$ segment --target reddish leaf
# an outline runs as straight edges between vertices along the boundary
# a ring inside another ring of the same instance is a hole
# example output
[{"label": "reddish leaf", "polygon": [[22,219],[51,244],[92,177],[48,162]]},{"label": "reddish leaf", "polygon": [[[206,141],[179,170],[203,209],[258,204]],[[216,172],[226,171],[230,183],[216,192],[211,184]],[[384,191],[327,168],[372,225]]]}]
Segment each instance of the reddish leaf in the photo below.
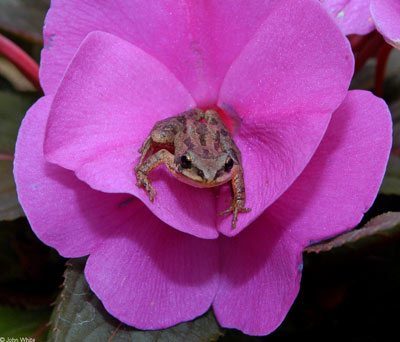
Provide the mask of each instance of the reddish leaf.
[{"label": "reddish leaf", "polygon": [[389,212],[378,216],[369,221],[364,227],[347,232],[336,237],[326,242],[315,244],[306,248],[305,251],[309,253],[313,252],[316,253],[329,251],[335,248],[342,247],[357,248],[377,241],[381,239],[391,239],[395,236],[400,235],[400,212]]}]

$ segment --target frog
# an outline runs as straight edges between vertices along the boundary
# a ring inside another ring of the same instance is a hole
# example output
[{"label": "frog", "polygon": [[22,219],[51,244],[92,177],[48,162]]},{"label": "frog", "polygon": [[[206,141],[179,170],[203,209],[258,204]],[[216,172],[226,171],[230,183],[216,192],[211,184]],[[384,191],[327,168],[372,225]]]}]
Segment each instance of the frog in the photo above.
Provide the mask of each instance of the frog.
[{"label": "frog", "polygon": [[210,109],[204,111],[198,108],[194,108],[174,116],[156,122],[138,151],[141,155],[138,163],[134,170],[137,180],[136,186],[145,188],[151,203],[157,194],[155,189],[151,184],[149,173],[160,165],[164,164],[169,172],[180,181],[198,188],[207,188],[219,186],[231,181],[232,197],[229,207],[217,215],[233,214],[231,229],[236,228],[238,213],[248,213],[251,209],[244,207],[246,199],[241,153],[234,141],[230,132],[217,111]]}]

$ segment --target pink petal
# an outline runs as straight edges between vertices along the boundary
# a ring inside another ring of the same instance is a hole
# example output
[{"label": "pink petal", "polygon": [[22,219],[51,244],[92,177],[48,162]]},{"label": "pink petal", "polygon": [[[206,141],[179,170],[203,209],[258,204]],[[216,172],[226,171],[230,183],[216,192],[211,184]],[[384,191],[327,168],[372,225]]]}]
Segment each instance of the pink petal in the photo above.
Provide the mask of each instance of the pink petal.
[{"label": "pink petal", "polygon": [[[256,34],[233,64],[227,74],[221,89],[219,105],[227,110],[236,111],[243,121],[235,137],[236,142],[242,153],[247,197],[246,206],[253,209],[250,213],[239,215],[237,228],[232,230],[230,226],[230,218],[226,216],[219,223],[219,231],[228,236],[235,235],[256,218],[287,189],[305,167],[316,149],[323,135],[333,112],[339,105],[346,94],[353,70],[353,58],[349,45],[336,26],[329,19],[318,3],[303,1],[279,2]],[[219,209],[226,208],[225,198],[230,196],[227,192],[220,196]]]},{"label": "pink petal", "polygon": [[313,158],[304,171],[291,187],[244,232],[238,236],[230,239],[223,238],[221,245],[221,281],[213,307],[220,324],[225,327],[233,327],[253,335],[265,335],[272,331],[281,323],[298,293],[302,266],[301,255],[302,249],[310,242],[330,237],[355,226],[361,219],[364,213],[371,205],[376,195],[385,170],[391,143],[391,118],[386,104],[380,99],[365,91],[352,91],[334,114],[326,134]]},{"label": "pink petal", "polygon": [[142,205],[134,209],[135,224],[128,223],[116,230],[111,238],[106,239],[98,249],[91,254],[86,265],[85,274],[92,289],[101,300],[108,311],[123,322],[140,329],[162,329],[184,321],[190,320],[204,313],[210,307],[218,286],[218,241],[199,239],[172,229],[159,220]]},{"label": "pink petal", "polygon": [[186,87],[195,99],[198,105],[204,107],[215,105],[219,88],[226,72],[230,65],[242,48],[252,36],[269,12],[271,0],[258,0],[248,1],[226,0],[199,1],[155,0],[150,1],[132,0],[128,1],[120,0],[107,1],[103,0],[56,0],[51,2],[51,8],[47,16],[44,30],[45,46],[42,55],[41,80],[46,93],[54,93],[70,60],[83,39],[90,31],[99,30],[111,33],[136,45],[166,65]]},{"label": "pink petal", "polygon": [[65,257],[78,257],[90,253],[105,238],[109,235],[123,222],[129,219],[132,214],[131,206],[123,205],[131,196],[122,194],[114,195],[106,194],[92,190],[89,186],[78,180],[72,172],[46,162],[43,156],[42,147],[48,112],[53,98],[48,96],[41,99],[28,111],[20,129],[17,141],[14,168],[14,173],[20,202],[36,235],[45,243],[57,249],[59,253]]},{"label": "pink petal", "polygon": [[140,156],[138,150],[156,121],[184,111],[195,105],[191,97],[171,73],[157,61],[129,43],[107,33],[96,32],[90,34],[80,48],[68,69],[54,99],[49,118],[45,147],[46,158],[51,162],[75,171],[77,176],[95,189],[105,192],[129,193],[138,197],[165,222],[180,230],[205,238],[215,238],[219,235],[215,229],[216,214],[215,209],[215,196],[212,190],[199,191],[168,176],[163,167],[151,174],[153,185],[158,193],[154,203],[150,202],[144,189],[136,186],[136,178],[132,169],[137,165]]},{"label": "pink petal", "polygon": [[370,13],[370,0],[320,0],[321,4],[325,7],[328,12],[335,21],[345,35],[356,34],[364,35],[369,33],[374,30],[375,26]]},{"label": "pink petal", "polygon": [[213,304],[213,308],[218,321],[223,327],[238,329],[249,335],[265,335],[276,329],[284,319],[298,293],[300,283],[302,259],[302,250],[299,243],[284,234],[284,228],[277,222],[269,220],[268,215],[264,213],[247,229],[238,236],[231,238],[221,238],[221,279],[217,294]]},{"label": "pink petal", "polygon": [[93,32],[84,41],[67,70],[55,96],[49,117],[45,143],[45,152],[47,160],[69,169],[77,169],[86,162],[95,159],[100,155],[121,146],[132,146],[132,155],[136,153],[156,121],[177,114],[195,106],[191,97],[175,77],[161,63],[129,43],[109,34],[101,32]]},{"label": "pink petal", "polygon": [[302,174],[288,190],[268,211],[281,219],[287,230],[296,240],[301,241],[304,247],[310,243],[334,236],[357,225],[372,204],[376,196],[384,174],[391,147],[392,133],[392,121],[387,105],[383,100],[366,91],[350,91],[344,102],[333,115],[327,132],[316,153]]},{"label": "pink petal", "polygon": [[396,0],[371,0],[371,13],[378,31],[382,34],[388,43],[392,45],[398,49],[400,49],[400,2]]}]

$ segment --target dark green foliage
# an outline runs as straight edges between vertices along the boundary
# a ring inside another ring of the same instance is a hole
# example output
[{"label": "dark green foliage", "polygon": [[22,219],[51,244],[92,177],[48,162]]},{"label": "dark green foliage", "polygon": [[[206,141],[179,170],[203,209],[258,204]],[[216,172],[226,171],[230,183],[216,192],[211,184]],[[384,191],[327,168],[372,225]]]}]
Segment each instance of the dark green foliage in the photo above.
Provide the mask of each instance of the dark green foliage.
[{"label": "dark green foliage", "polygon": [[72,259],[67,262],[67,267],[63,289],[56,303],[51,322],[49,341],[54,342],[72,342],[76,341],[95,342],[105,342],[110,340],[114,342],[127,341],[153,342],[172,341],[179,342],[216,341],[222,334],[222,330],[218,325],[211,311],[193,321],[179,324],[168,329],[156,331],[140,331],[121,323],[106,312],[102,304],[91,291],[83,274],[86,258]]}]

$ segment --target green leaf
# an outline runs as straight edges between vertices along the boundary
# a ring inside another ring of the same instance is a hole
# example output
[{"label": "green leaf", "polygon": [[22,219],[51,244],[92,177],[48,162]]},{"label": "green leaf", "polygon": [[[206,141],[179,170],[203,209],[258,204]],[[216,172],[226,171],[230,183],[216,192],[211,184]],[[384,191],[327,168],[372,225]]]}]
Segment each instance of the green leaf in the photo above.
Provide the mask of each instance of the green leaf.
[{"label": "green leaf", "polygon": [[37,94],[18,94],[0,91],[0,155],[4,155],[0,157],[0,220],[12,220],[24,215],[22,210],[18,202],[13,175],[13,165],[12,160],[14,153],[18,131],[22,120],[26,112],[29,108],[37,99]]},{"label": "green leaf", "polygon": [[393,134],[392,153],[389,159],[385,175],[381,186],[379,192],[380,194],[389,195],[396,195],[400,196],[400,157],[397,151],[399,151],[400,147],[400,101],[398,100],[391,104],[390,107],[393,123]]},{"label": "green leaf", "polygon": [[245,334],[240,331],[233,329],[229,329],[223,337],[218,340],[218,342],[261,342],[265,340],[261,337],[254,336],[250,336]]},{"label": "green leaf", "polygon": [[37,99],[37,94],[17,94],[1,91],[0,92],[0,154],[4,154],[13,155],[14,153],[15,144],[19,128],[22,120],[26,112],[29,108]]},{"label": "green leaf", "polygon": [[400,148],[400,100],[397,100],[397,101],[393,103],[389,106],[392,117],[393,123],[393,149],[397,149]]},{"label": "green leaf", "polygon": [[364,227],[344,233],[326,242],[315,244],[306,248],[305,251],[309,253],[312,252],[316,253],[330,251],[330,250],[344,247],[354,249],[360,248],[381,242],[385,240],[389,240],[400,236],[400,212],[389,212],[378,216],[369,221]]},{"label": "green leaf", "polygon": [[51,320],[50,334],[48,341],[57,342],[73,342],[77,341],[94,342],[111,341],[115,342],[124,341],[157,342],[166,341],[182,342],[207,341],[216,341],[223,333],[211,311],[193,321],[182,323],[168,329],[153,331],[141,331],[125,325],[107,313],[102,304],[90,289],[83,274],[86,258],[69,260],[62,291],[57,301]]},{"label": "green leaf", "polygon": [[46,308],[25,310],[18,308],[13,308],[4,306],[0,306],[0,337],[4,338],[6,342],[8,338],[14,338],[20,340],[19,338],[28,338],[30,337],[35,338],[35,342],[44,341],[44,336],[47,330],[46,325],[49,319],[51,312],[51,308]]},{"label": "green leaf", "polygon": [[18,201],[13,174],[13,165],[12,161],[6,160],[0,160],[0,220],[12,220],[25,215]]},{"label": "green leaf", "polygon": [[42,32],[44,19],[49,6],[50,0],[0,0],[0,29],[4,30],[24,38],[38,43],[42,43]]},{"label": "green leaf", "polygon": [[389,160],[384,178],[379,191],[380,194],[391,195],[400,195],[400,157],[394,154],[392,154],[389,159]]}]

